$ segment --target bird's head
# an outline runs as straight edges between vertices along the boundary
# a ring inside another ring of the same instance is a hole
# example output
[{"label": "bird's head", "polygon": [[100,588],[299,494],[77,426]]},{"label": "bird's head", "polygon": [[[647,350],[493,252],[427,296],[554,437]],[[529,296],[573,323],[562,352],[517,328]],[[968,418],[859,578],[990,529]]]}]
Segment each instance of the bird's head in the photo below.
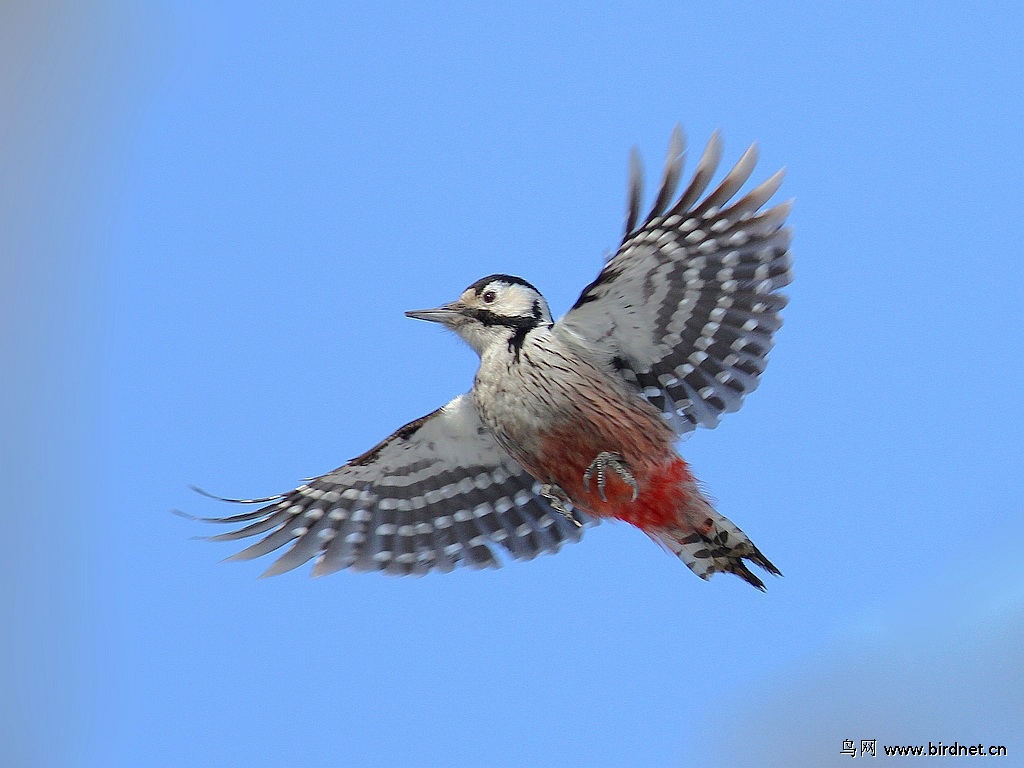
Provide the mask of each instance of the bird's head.
[{"label": "bird's head", "polygon": [[511,347],[516,339],[522,340],[527,332],[539,326],[549,326],[553,321],[546,301],[533,285],[519,277],[497,274],[480,279],[468,287],[457,300],[433,309],[407,311],[409,317],[440,323],[459,334],[480,355],[495,345],[503,343]]}]

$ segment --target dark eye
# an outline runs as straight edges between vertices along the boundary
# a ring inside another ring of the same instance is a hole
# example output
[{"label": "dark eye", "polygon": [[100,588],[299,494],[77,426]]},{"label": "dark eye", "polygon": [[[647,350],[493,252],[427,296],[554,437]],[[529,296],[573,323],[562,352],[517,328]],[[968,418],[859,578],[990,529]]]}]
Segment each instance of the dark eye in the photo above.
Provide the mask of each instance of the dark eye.
[{"label": "dark eye", "polygon": [[495,290],[488,290],[483,293],[482,298],[485,303],[490,303],[494,302],[497,296]]}]

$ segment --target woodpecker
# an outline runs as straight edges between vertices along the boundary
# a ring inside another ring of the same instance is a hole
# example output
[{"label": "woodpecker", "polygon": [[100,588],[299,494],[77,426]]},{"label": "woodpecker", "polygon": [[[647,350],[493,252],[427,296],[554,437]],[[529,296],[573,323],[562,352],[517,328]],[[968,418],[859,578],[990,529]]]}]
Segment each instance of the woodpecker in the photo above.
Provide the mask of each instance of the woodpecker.
[{"label": "woodpecker", "polygon": [[418,575],[461,567],[497,567],[502,550],[513,559],[528,559],[580,538],[584,529],[606,518],[625,520],[668,549],[704,580],[717,572],[731,572],[762,591],[764,584],[747,563],[779,576],[779,572],[740,529],[715,509],[674,447],[677,440],[699,426],[716,427],[722,413],[734,411],[759,382],[787,299],[777,291],[791,281],[789,202],[763,209],[782,183],[782,170],[735,200],[757,162],[756,144],[750,147],[710,194],[704,194],[720,162],[721,140],[714,132],[686,189],[675,196],[683,166],[684,140],[678,126],[672,135],[661,184],[652,208],[641,221],[643,174],[636,149],[631,156],[626,224],[622,243],[564,317],[554,322],[547,301],[528,280],[497,273],[475,281],[454,301],[433,309],[409,311],[406,316],[437,323],[455,332],[481,356],[471,391],[407,425],[343,466],[276,497],[229,500],[263,505],[253,512],[204,520],[245,526],[209,539],[230,540],[268,534],[229,559],[251,559],[292,544],[264,575],[280,574],[315,558],[313,576],[344,569]]}]

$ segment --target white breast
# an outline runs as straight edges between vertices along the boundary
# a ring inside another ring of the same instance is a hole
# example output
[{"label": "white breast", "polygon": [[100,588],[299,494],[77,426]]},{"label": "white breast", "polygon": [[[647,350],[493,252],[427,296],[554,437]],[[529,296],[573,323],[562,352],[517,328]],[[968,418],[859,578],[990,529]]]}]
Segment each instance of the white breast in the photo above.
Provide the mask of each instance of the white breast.
[{"label": "white breast", "polygon": [[617,381],[606,373],[580,349],[567,344],[548,328],[538,328],[528,333],[518,356],[505,345],[495,346],[482,356],[472,393],[482,420],[501,445],[520,462],[529,464],[538,456],[542,438],[567,422],[580,425],[601,421],[612,410],[625,419],[631,413],[645,431],[658,433],[668,429],[650,406],[629,392]]}]

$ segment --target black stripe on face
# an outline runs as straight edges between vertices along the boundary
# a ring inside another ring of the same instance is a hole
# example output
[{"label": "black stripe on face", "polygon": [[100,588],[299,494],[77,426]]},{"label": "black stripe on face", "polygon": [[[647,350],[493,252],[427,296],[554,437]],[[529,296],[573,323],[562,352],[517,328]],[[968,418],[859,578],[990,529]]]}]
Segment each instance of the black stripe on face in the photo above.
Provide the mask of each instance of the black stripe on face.
[{"label": "black stripe on face", "polygon": [[470,308],[462,310],[464,314],[477,320],[485,326],[500,326],[511,328],[513,332],[508,341],[509,351],[513,353],[515,361],[518,362],[521,350],[525,342],[526,337],[529,332],[542,325],[540,303],[535,301],[531,315],[508,316],[498,314],[488,309]]},{"label": "black stripe on face", "polygon": [[512,328],[524,332],[536,327],[540,324],[539,303],[535,303],[534,312],[530,315],[523,315],[511,316],[499,314],[487,309],[469,308],[461,310],[464,314],[477,320],[486,327],[498,325]]}]

